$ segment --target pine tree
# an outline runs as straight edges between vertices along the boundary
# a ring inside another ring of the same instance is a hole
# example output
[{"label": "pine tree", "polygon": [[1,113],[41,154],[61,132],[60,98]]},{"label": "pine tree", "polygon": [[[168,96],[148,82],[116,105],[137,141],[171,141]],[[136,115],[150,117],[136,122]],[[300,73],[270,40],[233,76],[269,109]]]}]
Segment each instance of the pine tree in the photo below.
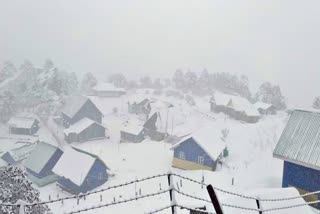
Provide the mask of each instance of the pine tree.
[{"label": "pine tree", "polygon": [[[19,199],[27,203],[35,203],[40,202],[39,194],[40,195],[39,191],[33,188],[31,182],[27,180],[26,174],[22,169],[15,167],[7,167],[0,171],[0,203],[8,203],[15,204]],[[25,208],[26,214],[47,214],[51,213],[49,209],[46,205],[36,205],[38,206],[28,207]],[[5,214],[18,214],[20,209],[16,206],[0,206],[0,213]]]}]

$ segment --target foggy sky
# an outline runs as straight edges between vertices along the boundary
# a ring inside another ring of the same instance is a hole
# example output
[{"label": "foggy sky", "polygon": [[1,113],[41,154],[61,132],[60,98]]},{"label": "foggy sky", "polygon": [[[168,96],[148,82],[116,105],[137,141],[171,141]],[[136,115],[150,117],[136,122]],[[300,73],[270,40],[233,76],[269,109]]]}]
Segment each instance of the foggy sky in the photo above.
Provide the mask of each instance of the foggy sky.
[{"label": "foggy sky", "polygon": [[81,74],[90,71],[102,76],[107,73],[121,72],[133,78],[138,74],[171,75],[177,67],[201,72],[206,67],[210,72],[221,71],[248,75],[251,87],[254,91],[260,83],[267,80],[281,85],[283,93],[288,99],[290,106],[307,107],[311,105],[313,97],[320,94],[320,62],[319,58],[320,44],[320,2],[316,0],[266,0],[262,1],[242,0],[225,1],[219,0],[88,0],[51,0],[0,0],[0,61],[10,60],[19,65],[25,58],[40,66],[46,58],[50,58],[61,68]]}]

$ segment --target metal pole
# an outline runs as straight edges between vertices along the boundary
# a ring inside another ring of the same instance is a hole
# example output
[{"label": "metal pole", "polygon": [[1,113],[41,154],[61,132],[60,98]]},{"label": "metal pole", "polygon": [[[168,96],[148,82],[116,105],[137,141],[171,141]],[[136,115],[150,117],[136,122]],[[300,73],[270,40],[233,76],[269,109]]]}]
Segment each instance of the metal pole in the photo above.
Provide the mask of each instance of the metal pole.
[{"label": "metal pole", "polygon": [[170,171],[168,174],[168,184],[170,189],[169,194],[170,194],[171,208],[172,214],[176,214],[175,200],[174,193],[174,188],[173,177]]},{"label": "metal pole", "polygon": [[223,211],[217,196],[212,186],[213,185],[208,185],[207,188],[207,190],[211,199],[213,205],[216,212],[216,214],[223,214]]}]

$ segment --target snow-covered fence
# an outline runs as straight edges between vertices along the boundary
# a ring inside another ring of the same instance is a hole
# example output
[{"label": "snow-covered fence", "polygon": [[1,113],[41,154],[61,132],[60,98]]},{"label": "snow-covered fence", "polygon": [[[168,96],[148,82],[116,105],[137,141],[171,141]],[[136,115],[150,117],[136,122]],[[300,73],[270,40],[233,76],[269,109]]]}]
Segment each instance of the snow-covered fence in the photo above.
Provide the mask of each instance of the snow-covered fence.
[{"label": "snow-covered fence", "polygon": [[[33,203],[27,203],[19,200],[15,203],[0,203],[0,206],[16,206],[19,210],[19,214],[25,214],[25,208],[31,208],[40,205],[55,203],[63,203],[68,200],[77,200],[77,205],[79,205],[79,199],[92,195],[100,194],[99,200],[98,200],[96,205],[68,212],[70,214],[79,213],[120,204],[123,204],[142,199],[149,198],[167,193],[170,198],[170,202],[167,206],[156,208],[147,212],[151,214],[160,212],[167,209],[171,209],[172,213],[176,214],[176,208],[185,209],[202,213],[209,213],[208,211],[182,205],[176,199],[176,194],[185,196],[190,199],[203,202],[206,204],[212,204],[210,200],[204,198],[198,197],[191,193],[185,192],[182,190],[182,180],[196,184],[200,186],[199,188],[204,185],[209,186],[205,184],[203,179],[200,181],[175,173],[169,172],[168,173],[151,176],[112,186],[99,190],[78,195],[54,199],[49,198],[48,201]],[[316,194],[320,194],[320,191],[317,191],[291,197],[275,198],[269,198],[267,199],[234,192],[217,187],[212,187],[215,191],[241,198],[247,200],[254,200],[257,204],[257,208],[247,207],[231,204],[223,203],[219,204],[224,207],[241,210],[252,211],[261,214],[269,213],[269,212],[281,210],[289,210],[293,212],[295,208],[316,204],[320,202],[320,200],[301,203],[293,203],[290,205],[280,205],[265,209],[261,206],[261,202],[277,202],[290,201],[307,197],[308,196]],[[160,190],[152,193],[143,194],[139,188],[139,193],[129,198],[119,200],[113,199],[112,202],[107,203],[103,203],[102,192],[123,187],[129,185],[134,185],[138,183],[158,178],[161,177],[168,177],[168,188],[162,188],[159,183]],[[180,179],[180,182],[175,183],[174,178]],[[189,184],[184,182],[183,186],[187,186]]]}]

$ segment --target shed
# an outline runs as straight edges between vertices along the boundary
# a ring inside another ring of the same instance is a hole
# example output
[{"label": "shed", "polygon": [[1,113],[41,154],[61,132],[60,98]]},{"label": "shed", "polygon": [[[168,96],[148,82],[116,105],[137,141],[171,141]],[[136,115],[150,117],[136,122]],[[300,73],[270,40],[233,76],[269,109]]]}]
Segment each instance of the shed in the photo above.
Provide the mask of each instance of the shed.
[{"label": "shed", "polygon": [[202,169],[206,170],[215,171],[218,162],[223,156],[223,152],[226,147],[225,142],[221,138],[221,132],[217,131],[214,127],[208,126],[202,128],[193,134],[186,137],[171,148],[174,152],[174,156],[172,164],[173,167],[189,170],[198,170]]},{"label": "shed", "polygon": [[121,142],[126,142],[139,143],[143,141],[144,139],[144,127],[139,125],[135,125],[127,122],[121,127],[120,134],[121,138]]},{"label": "shed", "polygon": [[9,164],[7,165],[16,165],[20,163],[28,157],[31,153],[35,147],[35,145],[33,144],[25,144],[20,147],[15,148],[4,153],[1,158]]},{"label": "shed", "polygon": [[126,94],[126,92],[124,88],[119,88],[114,86],[114,84],[110,83],[100,82],[92,89],[93,93],[95,96],[106,97],[118,97],[122,95]]},{"label": "shed", "polygon": [[34,183],[39,186],[43,186],[56,181],[58,180],[58,176],[53,173],[52,170],[55,165],[63,153],[60,149],[50,144],[42,142],[39,142],[35,148],[27,159],[24,164],[28,173],[28,178]]},{"label": "shed", "polygon": [[8,122],[9,127],[9,131],[11,134],[26,135],[32,135],[36,133],[39,129],[39,122],[38,120],[34,118],[24,117],[12,117]]},{"label": "shed", "polygon": [[211,109],[212,112],[219,113],[221,112],[237,120],[240,120],[249,123],[254,123],[258,122],[260,118],[260,114],[254,106],[254,105],[250,103],[247,99],[239,96],[220,93],[221,92],[216,92],[212,98],[210,99]]},{"label": "shed", "polygon": [[98,139],[102,139],[106,137],[105,131],[105,127],[104,127],[100,124],[88,118],[84,118],[74,124],[67,129],[64,130],[64,133],[65,139],[68,143],[77,142],[84,142],[86,141]]},{"label": "shed", "polygon": [[135,97],[128,100],[128,112],[134,114],[143,114],[148,115],[150,113],[151,109],[150,100],[148,98],[144,98],[138,97],[140,98]]},{"label": "shed", "polygon": [[[273,152],[273,156],[284,161],[282,185],[284,187],[295,187],[301,194],[320,190],[320,113],[301,110],[294,110]],[[312,194],[305,198],[306,201],[315,201],[320,199],[318,194]],[[314,207],[320,208],[319,204],[315,204]]]},{"label": "shed", "polygon": [[[57,183],[59,187],[68,192],[72,194],[76,194],[85,193],[98,187],[105,183],[108,179],[108,175],[107,170],[110,170],[103,161],[99,157],[92,154],[76,148],[67,148],[62,155],[57,163],[54,167],[52,171],[60,177]],[[80,167],[74,167],[78,165]]]},{"label": "shed", "polygon": [[68,128],[70,126],[74,124],[80,120],[86,117],[100,124],[102,123],[102,116],[103,116],[101,112],[97,107],[88,97],[80,96],[70,96],[66,101],[62,111],[62,118],[64,127]]},{"label": "shed", "polygon": [[254,105],[257,110],[258,110],[261,115],[272,115],[276,114],[277,111],[275,106],[271,104],[258,101]]}]

